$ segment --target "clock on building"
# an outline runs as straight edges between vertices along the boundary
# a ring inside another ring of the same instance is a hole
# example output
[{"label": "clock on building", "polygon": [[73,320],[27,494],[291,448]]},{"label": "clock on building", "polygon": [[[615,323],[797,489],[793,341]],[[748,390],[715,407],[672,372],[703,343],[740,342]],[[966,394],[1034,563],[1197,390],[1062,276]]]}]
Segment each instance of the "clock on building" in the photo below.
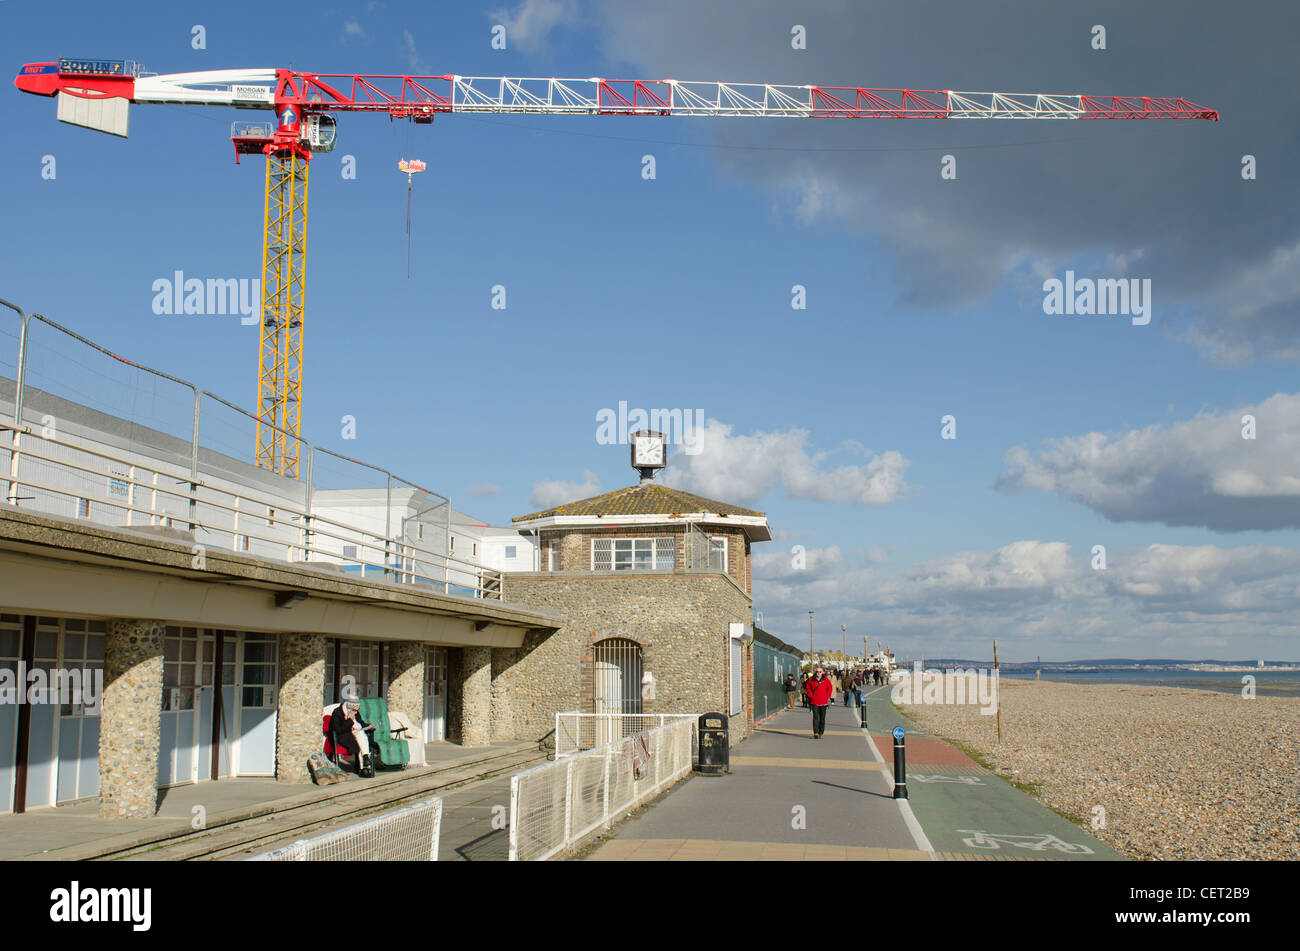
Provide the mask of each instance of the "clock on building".
[{"label": "clock on building", "polygon": [[643,477],[648,476],[648,470],[665,467],[666,441],[663,433],[648,431],[638,431],[630,436],[632,466],[642,471]]}]

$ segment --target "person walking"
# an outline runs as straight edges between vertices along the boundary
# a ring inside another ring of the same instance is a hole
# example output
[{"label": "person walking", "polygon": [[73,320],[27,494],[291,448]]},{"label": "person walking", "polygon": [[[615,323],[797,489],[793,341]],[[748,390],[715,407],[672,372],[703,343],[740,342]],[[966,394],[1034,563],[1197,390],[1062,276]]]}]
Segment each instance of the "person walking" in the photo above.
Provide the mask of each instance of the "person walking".
[{"label": "person walking", "polygon": [[827,708],[833,697],[833,683],[822,668],[817,668],[814,677],[809,680],[806,686],[806,692],[812,711],[812,730],[814,739],[820,739],[825,731],[826,716]]},{"label": "person walking", "polygon": [[787,709],[793,709],[795,705],[795,697],[798,690],[798,686],[795,680],[793,673],[788,673],[784,682],[784,688],[787,699]]},{"label": "person walking", "polygon": [[850,705],[850,700],[852,692],[852,675],[847,668],[841,673],[840,683],[840,687],[843,694],[843,705],[847,707]]}]

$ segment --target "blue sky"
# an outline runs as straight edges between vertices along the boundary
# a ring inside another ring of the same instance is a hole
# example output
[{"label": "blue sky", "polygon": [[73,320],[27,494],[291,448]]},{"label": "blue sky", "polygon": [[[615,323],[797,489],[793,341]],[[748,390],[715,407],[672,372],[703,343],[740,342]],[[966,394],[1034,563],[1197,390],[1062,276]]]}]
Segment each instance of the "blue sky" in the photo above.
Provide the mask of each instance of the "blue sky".
[{"label": "blue sky", "polygon": [[[925,3],[943,14],[931,34],[885,5],[753,3],[742,17],[668,2],[649,24],[623,5],[533,0],[493,5],[322,4],[307,17],[253,4],[0,4],[0,51],[11,68],[64,55],[135,58],[157,73],[251,65],[324,72],[592,76],[919,85],[1185,96],[1224,112],[1222,123],[922,123],[448,116],[418,127],[375,116],[341,115],[338,149],[313,161],[309,234],[304,433],[312,442],[392,468],[495,524],[564,498],[565,483],[608,490],[632,483],[626,447],[596,445],[596,412],[610,406],[698,408],[719,425],[702,455],[670,466],[670,482],[767,511],[778,538],[757,549],[755,604],[768,628],[801,644],[809,607],[838,635],[839,626],[924,653],[985,654],[992,635],[1012,645],[1008,657],[1229,656],[1300,659],[1294,613],[1299,490],[1285,481],[1295,463],[1294,404],[1278,405],[1255,443],[1204,449],[1246,409],[1295,389],[1295,180],[1294,89],[1274,86],[1286,24],[1257,24],[1258,35],[1207,37],[1197,25],[1160,30],[1161,4],[1139,15],[1116,3],[1077,15],[1035,13],[972,44],[959,6]],[[227,131],[234,110],[135,106],[126,141],[57,123],[52,102],[10,90],[0,101],[9,147],[0,152],[6,227],[0,235],[0,294],[134,358],[249,406],[255,402],[257,329],[231,317],[157,316],[150,307],[158,277],[258,277],[262,160],[235,162]],[[1041,281],[1070,267],[1081,276],[1153,278],[1153,322],[1044,316]],[[429,162],[414,184],[413,274],[406,279],[406,181],[395,165],[404,156]],[[1113,454],[1050,453],[1047,442],[1105,433]],[[1244,107],[1252,80],[1276,98],[1271,114]],[[1029,451],[1029,474],[1000,479],[1015,446]],[[1090,23],[1111,23],[1111,49],[1088,48]],[[1242,182],[1239,157],[1259,152],[1261,180]],[[789,23],[808,24],[809,50],[789,50]],[[815,553],[808,571],[789,565],[794,544]],[[1088,566],[1092,545],[1107,546],[1106,576]],[[940,181],[939,158],[957,155],[958,180]],[[489,46],[494,23],[507,25],[507,50]],[[957,417],[957,440],[939,438],[944,414]],[[340,439],[341,416],[356,416],[357,439]],[[792,285],[807,287],[807,310],[791,309]],[[506,286],[507,309],[490,308],[491,287]],[[1224,489],[1244,472],[1264,487]],[[206,49],[191,48],[193,25],[206,28]],[[355,156],[356,180],[341,177],[342,157]],[[656,178],[641,178],[644,154],[655,155]],[[54,180],[40,177],[45,155],[58,163]],[[872,482],[873,463],[902,479]]]}]

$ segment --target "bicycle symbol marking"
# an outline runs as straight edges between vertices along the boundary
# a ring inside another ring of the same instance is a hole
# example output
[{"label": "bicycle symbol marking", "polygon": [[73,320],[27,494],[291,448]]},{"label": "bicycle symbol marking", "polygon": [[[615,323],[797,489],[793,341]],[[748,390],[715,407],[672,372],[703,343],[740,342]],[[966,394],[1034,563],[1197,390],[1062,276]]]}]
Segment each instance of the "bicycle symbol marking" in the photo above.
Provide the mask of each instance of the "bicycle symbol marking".
[{"label": "bicycle symbol marking", "polygon": [[984,782],[980,777],[972,775],[960,775],[954,776],[939,774],[910,774],[909,779],[922,783],[944,783],[961,784],[977,786],[985,786]]},{"label": "bicycle symbol marking", "polygon": [[958,833],[969,833],[969,837],[962,839],[967,846],[980,849],[999,850],[1003,845],[1038,852],[1053,850],[1068,854],[1094,854],[1092,849],[1082,844],[1066,842],[1050,834],[1045,833],[1034,835],[993,834],[975,830],[964,830],[958,829]]}]

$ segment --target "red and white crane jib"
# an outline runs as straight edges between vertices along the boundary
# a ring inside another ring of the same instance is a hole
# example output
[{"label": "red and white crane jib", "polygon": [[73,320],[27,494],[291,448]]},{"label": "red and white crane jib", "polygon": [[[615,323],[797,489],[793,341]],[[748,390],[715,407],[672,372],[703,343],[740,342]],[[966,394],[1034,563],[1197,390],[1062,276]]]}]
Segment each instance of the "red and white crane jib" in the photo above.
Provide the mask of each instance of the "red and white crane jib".
[{"label": "red and white crane jib", "polygon": [[1218,118],[1218,113],[1182,98],[1128,97],[930,90],[665,80],[560,79],[556,78],[322,74],[281,72],[275,101],[300,103],[306,111],[380,111],[401,118],[444,113],[733,117],[854,118],[1024,118],[1047,119],[1110,118]]},{"label": "red and white crane jib", "polygon": [[[19,90],[60,98],[59,119],[125,136],[126,104],[135,102],[276,110],[275,144],[287,147],[298,140],[302,118],[334,112],[382,112],[394,117],[430,122],[437,113],[825,118],[1024,119],[1218,119],[1218,112],[1181,98],[1091,96],[1080,94],[1013,93],[659,80],[632,80],[307,73],[283,69],[230,69],[159,75],[143,73],[129,61],[64,59],[57,62],[27,64],[14,81]],[[104,104],[114,99],[122,105],[105,109]]]}]

